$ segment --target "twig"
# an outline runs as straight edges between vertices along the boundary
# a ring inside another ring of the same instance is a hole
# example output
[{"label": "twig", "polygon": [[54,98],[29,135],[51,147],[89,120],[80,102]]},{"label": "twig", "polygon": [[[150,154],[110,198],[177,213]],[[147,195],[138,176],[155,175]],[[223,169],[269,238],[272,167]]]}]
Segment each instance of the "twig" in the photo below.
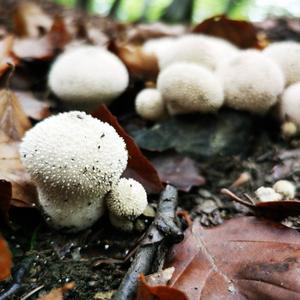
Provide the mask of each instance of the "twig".
[{"label": "twig", "polygon": [[27,299],[37,292],[44,288],[44,285],[41,285],[37,287],[33,290],[21,298],[20,300],[25,300]]},{"label": "twig", "polygon": [[24,277],[29,270],[32,264],[33,260],[32,256],[28,258],[26,258],[22,261],[21,265],[16,271],[13,275],[14,282],[9,289],[0,295],[0,300],[4,300],[9,299],[9,297],[15,293],[22,285],[22,281]]},{"label": "twig", "polygon": [[148,274],[152,269],[153,262],[157,254],[158,249],[162,243],[168,243],[168,245],[180,242],[184,237],[182,232],[177,223],[176,209],[177,207],[177,189],[169,185],[168,185],[161,194],[159,202],[157,214],[153,222],[150,226],[141,244],[131,265],[113,298],[113,300],[129,300],[134,298],[138,282],[138,277],[141,273]]},{"label": "twig", "polygon": [[[251,208],[253,207],[253,203],[251,201],[251,203],[245,200],[244,200],[236,195],[234,193],[227,189],[223,188],[222,190],[221,188],[221,193],[229,197],[235,201],[246,206]],[[248,200],[250,201],[249,198]]]}]

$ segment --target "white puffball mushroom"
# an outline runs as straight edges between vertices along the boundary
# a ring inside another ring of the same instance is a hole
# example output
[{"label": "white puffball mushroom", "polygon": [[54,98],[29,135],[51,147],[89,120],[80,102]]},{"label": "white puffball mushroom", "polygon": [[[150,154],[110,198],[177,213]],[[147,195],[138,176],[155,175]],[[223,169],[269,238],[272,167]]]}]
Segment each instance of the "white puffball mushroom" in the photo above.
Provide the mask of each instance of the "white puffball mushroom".
[{"label": "white puffball mushroom", "polygon": [[139,92],[135,100],[135,109],[138,115],[147,120],[153,121],[157,121],[162,119],[167,116],[167,112],[164,101],[163,100],[161,94],[158,89],[152,88],[148,88]]},{"label": "white puffball mushroom", "polygon": [[50,70],[48,81],[48,85],[53,92],[67,108],[80,109],[89,111],[101,104],[109,104],[123,92],[127,88],[129,80],[129,76],[126,68],[119,58],[112,53],[103,48],[92,46],[83,46],[67,51],[59,56],[54,62]]},{"label": "white puffball mushroom", "polygon": [[283,196],[275,191],[273,188],[267,187],[261,187],[257,189],[255,193],[259,201],[263,202],[274,201],[281,201],[283,198]]},{"label": "white puffball mushroom", "polygon": [[106,202],[109,213],[119,218],[126,218],[129,220],[133,220],[140,216],[143,212],[147,206],[147,195],[145,190],[143,186],[138,182],[132,179],[121,178],[118,183],[114,185],[109,193],[106,197]]},{"label": "white puffball mushroom", "polygon": [[49,223],[56,228],[64,228],[74,231],[82,230],[92,225],[105,212],[104,197],[118,181],[127,165],[128,154],[125,143],[112,126],[82,112],[72,111],[47,118],[26,132],[20,147],[21,161],[37,186],[40,205],[49,218]]},{"label": "white puffball mushroom", "polygon": [[295,186],[292,182],[285,180],[278,180],[273,186],[274,191],[280,194],[285,198],[283,199],[291,200],[289,199],[294,199],[296,191],[296,187]]},{"label": "white puffball mushroom", "polygon": [[222,105],[224,100],[222,87],[219,81],[212,72],[205,68],[195,64],[182,62],[173,64],[161,71],[158,77],[157,86],[158,90],[161,92],[163,99],[166,103],[167,109],[171,115],[195,112],[216,112]]},{"label": "white puffball mushroom", "polygon": [[238,52],[237,48],[229,42],[215,37],[211,37],[206,35],[196,34],[183,35],[185,36],[180,37],[162,51],[158,52],[158,60],[160,69],[163,69],[170,65],[174,63],[181,62],[186,62],[195,63],[203,66],[209,69],[214,70],[219,63],[225,58],[228,58],[234,55]]},{"label": "white puffball mushroom", "polygon": [[281,126],[281,130],[282,136],[283,138],[288,140],[288,139],[292,138],[298,134],[298,130],[297,125],[293,122],[289,121],[285,121]]},{"label": "white puffball mushroom", "polygon": [[172,37],[162,37],[160,38],[150,39],[143,44],[142,48],[145,53],[154,55],[158,58],[162,55],[164,55],[164,52],[169,51],[176,40],[176,38]]},{"label": "white puffball mushroom", "polygon": [[111,213],[109,213],[109,218],[110,222],[115,228],[125,232],[131,232],[133,231],[135,226],[134,222],[128,219],[129,218],[122,217],[118,217],[115,215]]},{"label": "white puffball mushroom", "polygon": [[275,62],[276,62],[281,69],[284,75],[285,79],[286,85],[289,85],[300,81],[300,44],[296,42],[292,41],[285,41],[281,42],[276,42],[271,44],[264,49],[263,53],[267,56],[271,58]]},{"label": "white puffball mushroom", "polygon": [[287,120],[292,122],[296,124],[299,130],[300,128],[300,82],[295,84],[294,84],[285,89],[284,93],[282,95],[279,105],[279,113],[281,120]]},{"label": "white puffball mushroom", "polygon": [[279,96],[282,92],[284,87],[284,80],[282,72],[279,68],[273,61],[256,50],[246,50],[235,56],[231,59],[221,64],[217,70],[217,74],[223,84],[225,99],[225,104],[234,109],[247,111],[258,114],[265,114],[278,100]]}]

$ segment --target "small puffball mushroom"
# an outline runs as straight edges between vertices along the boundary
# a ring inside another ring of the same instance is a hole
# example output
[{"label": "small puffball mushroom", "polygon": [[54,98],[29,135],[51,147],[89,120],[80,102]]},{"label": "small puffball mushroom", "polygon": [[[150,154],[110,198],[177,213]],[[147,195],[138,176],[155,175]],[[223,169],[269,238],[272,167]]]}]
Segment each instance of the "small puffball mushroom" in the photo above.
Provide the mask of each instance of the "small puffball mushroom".
[{"label": "small puffball mushroom", "polygon": [[138,94],[135,100],[135,108],[138,115],[147,120],[153,121],[157,121],[162,119],[167,115],[167,111],[163,100],[161,94],[157,89],[151,88],[147,88],[138,93]]},{"label": "small puffball mushroom", "polygon": [[94,46],[82,46],[75,49],[69,50],[62,54],[56,59],[51,68],[48,79],[48,85],[53,92],[67,108],[81,109],[89,111],[101,104],[108,104],[117,97],[127,88],[129,80],[129,76],[126,68],[119,58],[105,49]]},{"label": "small puffball mushroom", "polygon": [[217,38],[199,34],[191,34],[180,37],[174,42],[168,46],[165,50],[158,53],[158,60],[160,69],[163,69],[170,65],[174,63],[181,62],[187,62],[199,64],[209,69],[214,70],[220,61],[222,61],[225,57],[229,58],[238,52],[237,48],[228,42],[224,40]]},{"label": "small puffball mushroom", "polygon": [[300,82],[290,86],[286,89],[282,95],[279,105],[279,113],[281,120],[287,120],[292,122],[296,124],[299,130],[300,128]]},{"label": "small puffball mushroom", "polygon": [[290,41],[285,41],[283,42],[276,42],[271,44],[264,49],[263,53],[269,57],[275,62],[276,62],[281,69],[284,75],[286,86],[300,81],[300,44],[296,42]]},{"label": "small puffball mushroom", "polygon": [[293,122],[289,121],[285,121],[281,126],[281,129],[282,137],[287,140],[297,135],[298,134],[298,130],[297,125]]},{"label": "small puffball mushroom", "polygon": [[118,181],[127,165],[128,154],[125,143],[112,126],[90,116],[83,112],[72,111],[47,118],[26,132],[20,147],[21,158],[24,166],[37,186],[40,204],[49,219],[49,223],[56,228],[66,228],[72,231],[78,231],[90,226],[105,212],[104,197]]},{"label": "small puffball mushroom", "polygon": [[296,187],[295,186],[292,182],[285,180],[279,180],[273,185],[273,189],[278,193],[282,195],[284,198],[285,199],[289,200],[290,199],[294,199],[296,191]]},{"label": "small puffball mushroom", "polygon": [[139,183],[133,179],[121,178],[117,184],[116,183],[106,197],[106,201],[107,207],[110,213],[118,218],[126,218],[129,220],[133,220],[140,216],[143,212],[147,206],[147,195],[145,190],[143,186]]},{"label": "small puffball mushroom", "polygon": [[158,90],[161,92],[163,99],[166,103],[169,113],[173,115],[195,112],[215,112],[220,108],[223,103],[223,91],[220,83],[213,73],[205,68],[195,64],[182,62],[173,64],[161,71],[158,78],[157,85]]},{"label": "small puffball mushroom", "polygon": [[134,229],[134,222],[125,217],[118,217],[111,213],[109,213],[109,219],[111,224],[116,228],[122,231],[127,232],[132,232]]},{"label": "small puffball mushroom", "polygon": [[261,187],[257,189],[255,193],[259,201],[263,202],[274,201],[281,201],[283,198],[282,194],[277,193],[273,188],[267,187]]},{"label": "small puffball mushroom", "polygon": [[217,70],[217,74],[222,82],[225,96],[225,102],[228,106],[238,110],[243,110],[259,114],[264,114],[277,102],[278,98],[284,87],[284,82],[283,75],[278,66],[270,59],[258,51],[254,50],[247,50],[238,54],[231,59],[221,64]]}]

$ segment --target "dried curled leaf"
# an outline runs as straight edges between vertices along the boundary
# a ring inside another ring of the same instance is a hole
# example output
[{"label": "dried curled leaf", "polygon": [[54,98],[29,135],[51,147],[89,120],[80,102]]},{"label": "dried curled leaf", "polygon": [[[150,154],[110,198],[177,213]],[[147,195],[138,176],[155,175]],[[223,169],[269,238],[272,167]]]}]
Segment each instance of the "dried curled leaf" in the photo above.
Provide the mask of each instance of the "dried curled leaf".
[{"label": "dried curled leaf", "polygon": [[12,262],[12,255],[10,251],[6,241],[0,235],[0,281],[7,279],[11,274]]}]

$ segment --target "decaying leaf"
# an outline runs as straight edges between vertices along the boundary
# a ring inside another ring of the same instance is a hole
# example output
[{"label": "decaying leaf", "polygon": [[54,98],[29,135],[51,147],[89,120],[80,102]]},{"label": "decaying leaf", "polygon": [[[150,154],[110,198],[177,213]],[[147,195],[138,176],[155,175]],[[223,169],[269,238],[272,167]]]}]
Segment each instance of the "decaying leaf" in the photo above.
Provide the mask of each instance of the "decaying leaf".
[{"label": "decaying leaf", "polygon": [[26,131],[31,127],[31,123],[23,111],[14,93],[8,90],[1,90],[0,93],[0,178],[12,183],[12,200],[11,204],[19,206],[30,206],[36,200],[36,193],[35,188],[31,182],[28,175],[24,169],[20,161],[18,148],[22,137]]},{"label": "decaying leaf", "polygon": [[165,183],[170,184],[178,188],[179,190],[187,192],[194,186],[200,186],[205,184],[205,179],[199,173],[199,168],[197,163],[193,160],[187,157],[182,156],[175,154],[166,153],[165,155],[160,155],[151,160],[156,168],[159,174],[161,180]]},{"label": "decaying leaf", "polygon": [[8,69],[9,68],[9,64],[15,65],[19,62],[15,55],[12,52],[13,45],[14,43],[14,39],[12,35],[9,35],[4,38],[4,39],[0,41],[0,76],[4,74]]},{"label": "decaying leaf", "polygon": [[228,40],[234,44],[241,48],[259,48],[259,41],[257,36],[256,29],[252,23],[246,21],[232,20],[223,15],[217,16],[207,19],[194,27],[193,32],[206,34],[216,36]]},{"label": "decaying leaf", "polygon": [[161,191],[163,187],[158,174],[156,170],[147,158],[143,154],[133,140],[125,131],[120,125],[117,120],[103,104],[97,111],[93,113],[93,116],[99,119],[104,122],[106,122],[113,126],[117,132],[124,140],[126,144],[129,156],[127,168],[124,173],[123,176],[127,178],[131,178],[135,179],[143,185],[148,192],[157,193]]},{"label": "decaying leaf", "polygon": [[0,281],[7,279],[10,275],[11,274],[12,262],[12,255],[10,251],[6,241],[4,240],[2,236],[0,236]]},{"label": "decaying leaf", "polygon": [[72,282],[65,284],[63,287],[54,289],[47,295],[45,296],[39,297],[38,300],[63,300],[64,293],[68,292],[70,290],[75,288],[75,283],[73,282]]},{"label": "decaying leaf", "polygon": [[[189,300],[199,299],[203,300],[210,299],[247,299],[251,300],[260,299],[300,299],[300,283],[298,276],[300,265],[300,233],[281,225],[253,217],[234,218],[220,226],[205,230],[196,220],[193,225],[188,231],[183,242],[174,246],[167,265],[176,267],[169,286],[178,289],[186,294]],[[170,299],[161,297],[160,300]]]}]

